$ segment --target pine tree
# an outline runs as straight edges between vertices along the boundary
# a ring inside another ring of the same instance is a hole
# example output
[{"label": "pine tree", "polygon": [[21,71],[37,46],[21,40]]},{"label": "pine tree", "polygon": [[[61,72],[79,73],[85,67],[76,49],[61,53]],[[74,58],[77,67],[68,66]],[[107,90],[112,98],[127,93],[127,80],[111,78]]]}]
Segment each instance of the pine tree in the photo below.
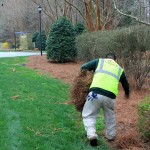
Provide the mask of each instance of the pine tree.
[{"label": "pine tree", "polygon": [[75,45],[75,39],[76,33],[74,28],[72,24],[64,17],[62,17],[53,24],[49,33],[48,39],[47,40],[47,44],[46,48],[47,52],[47,59],[51,60],[51,61],[63,63],[63,62],[74,61],[77,55],[77,51]]}]

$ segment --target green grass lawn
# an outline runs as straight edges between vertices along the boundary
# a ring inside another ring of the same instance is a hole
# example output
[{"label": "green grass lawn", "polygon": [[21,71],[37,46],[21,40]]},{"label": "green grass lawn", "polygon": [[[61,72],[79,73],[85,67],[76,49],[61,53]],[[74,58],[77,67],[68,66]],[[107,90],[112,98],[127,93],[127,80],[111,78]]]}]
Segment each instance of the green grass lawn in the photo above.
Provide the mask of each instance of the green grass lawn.
[{"label": "green grass lawn", "polygon": [[[73,106],[65,105],[64,102],[69,99],[69,85],[66,84],[57,79],[51,78],[45,75],[41,75],[34,71],[29,69],[22,65],[26,61],[25,57],[19,57],[15,58],[0,58],[0,149],[3,150],[89,150],[96,149],[107,150],[107,144],[99,137],[100,146],[96,148],[92,148],[86,138],[81,118],[79,113],[77,113]],[[102,131],[103,127],[101,116],[98,121],[98,135]]]}]

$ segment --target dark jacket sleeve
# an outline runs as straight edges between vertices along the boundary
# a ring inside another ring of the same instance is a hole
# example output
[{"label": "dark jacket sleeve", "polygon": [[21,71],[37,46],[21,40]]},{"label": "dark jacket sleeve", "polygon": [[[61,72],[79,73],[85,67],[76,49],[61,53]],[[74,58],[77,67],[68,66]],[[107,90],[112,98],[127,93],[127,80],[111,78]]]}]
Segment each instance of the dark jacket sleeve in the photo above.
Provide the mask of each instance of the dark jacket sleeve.
[{"label": "dark jacket sleeve", "polygon": [[95,59],[86,63],[81,66],[81,70],[85,69],[89,71],[95,71],[97,67],[99,59]]},{"label": "dark jacket sleeve", "polygon": [[123,72],[120,78],[120,81],[125,92],[125,94],[128,98],[130,94],[129,84],[124,71]]}]

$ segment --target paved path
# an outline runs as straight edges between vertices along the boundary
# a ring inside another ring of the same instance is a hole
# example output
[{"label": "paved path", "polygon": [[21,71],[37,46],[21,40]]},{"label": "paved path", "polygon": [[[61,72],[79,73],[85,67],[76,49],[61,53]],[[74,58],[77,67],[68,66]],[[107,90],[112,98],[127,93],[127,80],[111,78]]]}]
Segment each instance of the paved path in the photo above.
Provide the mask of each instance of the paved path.
[{"label": "paved path", "polygon": [[[0,52],[0,58],[5,57],[11,57],[24,56],[38,55],[40,55],[40,52]],[[44,52],[43,54],[45,54]]]}]

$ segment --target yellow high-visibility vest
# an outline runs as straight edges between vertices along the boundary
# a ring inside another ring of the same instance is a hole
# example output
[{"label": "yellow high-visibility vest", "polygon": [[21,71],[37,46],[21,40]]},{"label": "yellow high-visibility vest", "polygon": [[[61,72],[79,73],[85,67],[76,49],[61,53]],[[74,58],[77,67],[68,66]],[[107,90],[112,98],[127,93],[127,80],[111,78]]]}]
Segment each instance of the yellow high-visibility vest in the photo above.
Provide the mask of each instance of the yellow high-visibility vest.
[{"label": "yellow high-visibility vest", "polygon": [[123,70],[114,60],[110,59],[99,59],[99,62],[94,74],[92,83],[90,87],[90,88],[94,88],[94,87],[103,89],[109,91],[113,93],[117,96],[118,94],[118,86],[121,75],[123,71]]}]

